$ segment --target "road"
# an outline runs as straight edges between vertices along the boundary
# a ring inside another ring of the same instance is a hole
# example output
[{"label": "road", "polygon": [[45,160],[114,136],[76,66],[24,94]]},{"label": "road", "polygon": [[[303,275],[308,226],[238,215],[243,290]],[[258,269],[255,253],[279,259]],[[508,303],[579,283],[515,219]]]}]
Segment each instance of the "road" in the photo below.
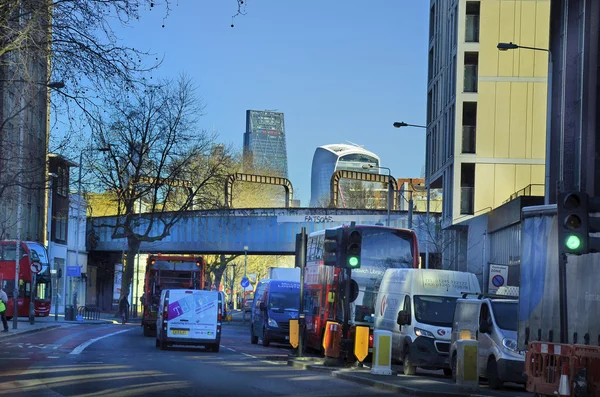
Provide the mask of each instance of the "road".
[{"label": "road", "polygon": [[384,396],[397,394],[330,377],[327,373],[307,371],[290,367],[282,360],[289,352],[288,348],[274,346],[267,348],[249,343],[247,326],[224,324],[220,353],[205,352],[202,348],[172,348],[163,352],[156,348],[154,338],[144,338],[140,325],[73,325],[33,334],[18,336],[0,341],[0,395],[5,396],[142,396],[255,396],[355,396],[359,387],[361,396]]}]

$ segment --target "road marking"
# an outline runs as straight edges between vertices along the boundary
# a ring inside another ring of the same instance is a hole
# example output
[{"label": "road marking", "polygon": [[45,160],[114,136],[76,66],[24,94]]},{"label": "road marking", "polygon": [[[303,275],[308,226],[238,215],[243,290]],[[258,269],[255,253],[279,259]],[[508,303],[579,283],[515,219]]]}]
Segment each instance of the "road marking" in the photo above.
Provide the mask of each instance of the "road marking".
[{"label": "road marking", "polygon": [[248,357],[255,358],[255,359],[258,357],[249,354],[243,353],[242,354]]},{"label": "road marking", "polygon": [[81,352],[92,344],[102,339],[126,332],[130,331],[134,328],[128,328],[130,329],[123,330],[113,333],[99,337],[89,340],[73,349],[74,350],[69,353],[71,355],[77,355],[81,353]]},{"label": "road marking", "polygon": [[60,357],[58,356],[47,356],[47,358],[52,359],[57,359]]},{"label": "road marking", "polygon": [[30,358],[11,357],[3,357],[2,360],[29,360]]},{"label": "road marking", "polygon": [[235,352],[237,351],[231,348],[226,348],[229,350],[233,352]]}]

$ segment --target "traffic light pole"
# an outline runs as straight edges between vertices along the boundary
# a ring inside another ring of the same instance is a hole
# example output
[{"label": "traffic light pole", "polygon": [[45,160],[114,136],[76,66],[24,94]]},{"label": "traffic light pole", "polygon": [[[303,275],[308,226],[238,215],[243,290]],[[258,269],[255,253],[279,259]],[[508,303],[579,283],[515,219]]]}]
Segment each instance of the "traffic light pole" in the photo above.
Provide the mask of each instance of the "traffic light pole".
[{"label": "traffic light pole", "polygon": [[302,357],[303,346],[304,328],[305,323],[304,302],[304,276],[306,261],[307,243],[307,239],[306,228],[302,226],[300,236],[300,241],[297,248],[300,252],[297,252],[298,258],[298,263],[300,267],[300,301],[299,305],[298,328],[298,357]]},{"label": "traffic light pole", "polygon": [[568,324],[567,301],[567,283],[566,276],[567,278],[566,266],[568,261],[566,253],[559,252],[559,300],[560,322],[560,342],[564,344],[568,344]]}]

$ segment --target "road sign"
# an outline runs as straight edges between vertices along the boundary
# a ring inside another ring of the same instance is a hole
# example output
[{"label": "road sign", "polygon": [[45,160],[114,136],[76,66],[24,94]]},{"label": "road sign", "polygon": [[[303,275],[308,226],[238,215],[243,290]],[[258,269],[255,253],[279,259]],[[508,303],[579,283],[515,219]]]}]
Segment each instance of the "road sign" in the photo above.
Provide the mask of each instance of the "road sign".
[{"label": "road sign", "polygon": [[35,274],[39,273],[42,269],[42,264],[38,262],[32,262],[30,266],[30,271]]},{"label": "road sign", "polygon": [[67,276],[70,277],[80,277],[81,275],[81,270],[80,266],[67,266]]},{"label": "road sign", "polygon": [[243,277],[240,283],[240,285],[244,288],[248,287],[250,284],[249,279],[247,277]]},{"label": "road sign", "polygon": [[508,266],[502,265],[490,264],[489,273],[489,277],[488,292],[494,294],[496,293],[498,289],[506,284],[508,276]]}]

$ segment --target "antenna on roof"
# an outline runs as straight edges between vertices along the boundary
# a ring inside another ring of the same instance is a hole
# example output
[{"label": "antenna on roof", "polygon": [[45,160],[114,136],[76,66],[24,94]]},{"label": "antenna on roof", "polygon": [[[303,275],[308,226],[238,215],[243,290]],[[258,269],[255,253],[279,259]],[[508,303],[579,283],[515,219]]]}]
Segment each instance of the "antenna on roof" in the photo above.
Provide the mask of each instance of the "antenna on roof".
[{"label": "antenna on roof", "polygon": [[358,147],[364,148],[364,145],[360,145],[347,140],[345,141],[352,145]]}]

